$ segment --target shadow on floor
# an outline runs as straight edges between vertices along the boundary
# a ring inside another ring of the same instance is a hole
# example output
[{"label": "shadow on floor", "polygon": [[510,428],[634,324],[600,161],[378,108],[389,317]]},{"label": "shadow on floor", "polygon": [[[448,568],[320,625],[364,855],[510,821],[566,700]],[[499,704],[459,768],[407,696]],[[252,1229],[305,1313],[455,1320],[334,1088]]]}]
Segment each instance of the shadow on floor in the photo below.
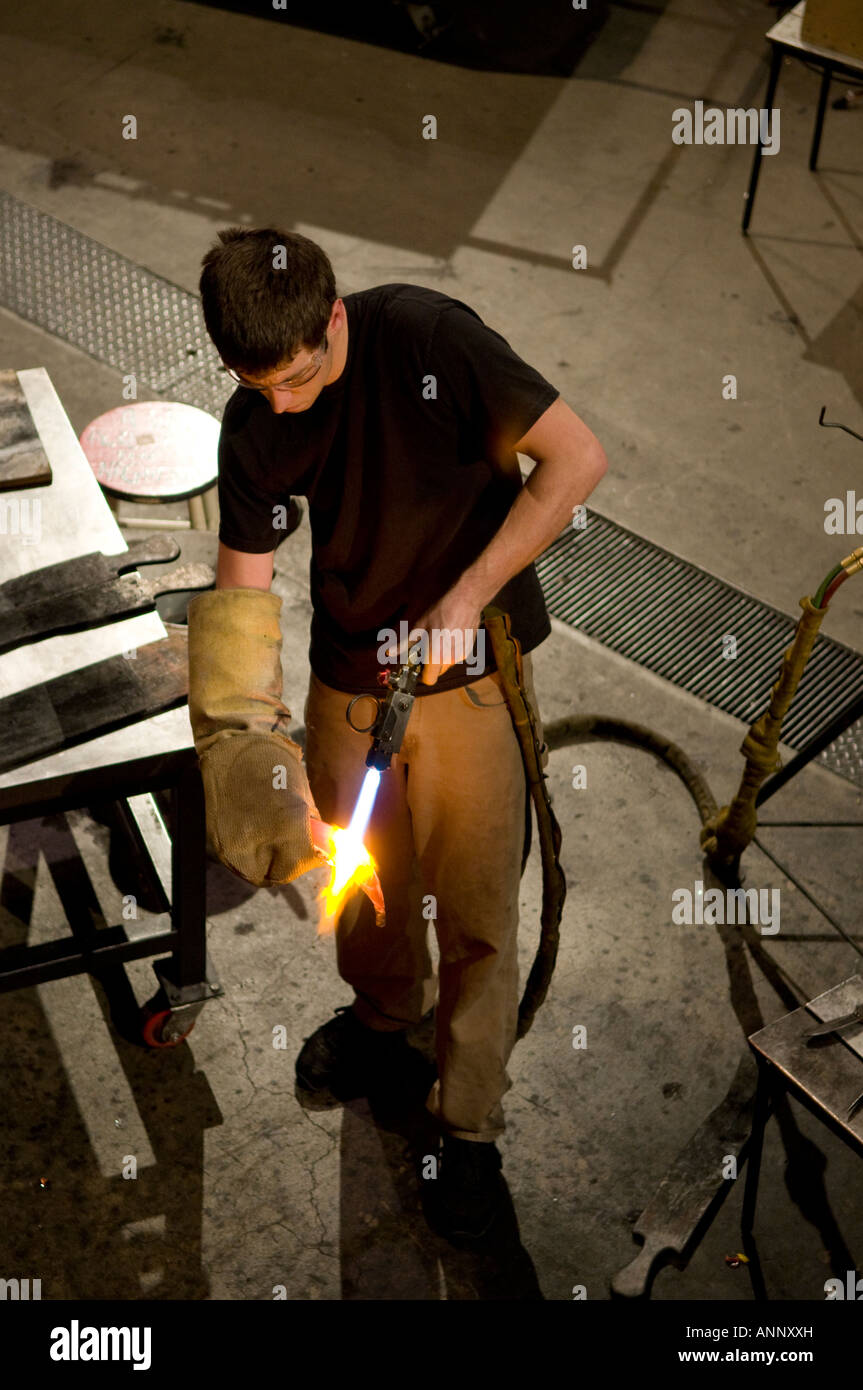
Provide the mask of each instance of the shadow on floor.
[{"label": "shadow on floor", "polygon": [[[8,993],[4,999],[0,1105],[6,1118],[0,1145],[0,1179],[7,1211],[15,1213],[0,1233],[0,1267],[11,1276],[41,1278],[43,1299],[102,1300],[201,1300],[211,1296],[202,1253],[206,1132],[223,1121],[206,1073],[196,1068],[192,1045],[151,1051],[140,1041],[139,1006],[123,967],[113,967],[91,977],[99,1008],[155,1161],[142,1167],[135,1181],[104,1172],[37,988]],[[540,1300],[534,1265],[521,1243],[509,1194],[488,1236],[477,1242],[453,1244],[432,1232],[423,1213],[422,1157],[437,1150],[437,1126],[424,1106],[425,1085],[420,1096],[377,1097],[345,1104],[340,1140],[340,1265],[344,1300]],[[84,937],[108,926],[65,814],[11,825],[0,882],[0,948],[26,944],[34,905],[38,864],[43,860],[73,933]],[[256,891],[212,864],[210,908],[220,913],[237,906]],[[418,1062],[433,1053],[432,1020],[412,1033]],[[111,872],[120,891],[129,890],[128,865],[115,849]],[[107,826],[96,825],[95,837],[108,855],[111,836]]]}]

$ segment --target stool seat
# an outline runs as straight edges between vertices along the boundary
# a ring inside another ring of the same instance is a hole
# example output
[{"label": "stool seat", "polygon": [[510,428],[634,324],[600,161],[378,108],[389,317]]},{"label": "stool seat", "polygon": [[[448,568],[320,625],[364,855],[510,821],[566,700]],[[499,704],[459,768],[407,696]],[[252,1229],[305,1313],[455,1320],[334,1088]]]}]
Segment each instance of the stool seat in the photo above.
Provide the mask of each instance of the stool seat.
[{"label": "stool seat", "polygon": [[103,490],[111,497],[132,503],[168,503],[197,497],[213,487],[217,478],[217,451],[221,423],[205,411],[183,403],[147,401],[120,406],[94,419],[80,435],[81,446]]}]

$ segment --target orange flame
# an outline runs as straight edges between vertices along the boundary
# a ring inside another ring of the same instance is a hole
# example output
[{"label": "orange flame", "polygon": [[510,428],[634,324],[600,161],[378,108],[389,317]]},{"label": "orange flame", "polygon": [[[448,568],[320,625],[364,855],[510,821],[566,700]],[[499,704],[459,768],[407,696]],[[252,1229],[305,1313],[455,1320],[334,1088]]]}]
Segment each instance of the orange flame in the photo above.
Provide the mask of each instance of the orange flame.
[{"label": "orange flame", "polygon": [[376,871],[375,861],[363,845],[361,837],[351,830],[332,826],[332,832],[328,840],[326,852],[331,868],[330,882],[323,887],[321,898],[326,923],[322,925],[322,930],[331,929],[350,892],[371,880]]}]

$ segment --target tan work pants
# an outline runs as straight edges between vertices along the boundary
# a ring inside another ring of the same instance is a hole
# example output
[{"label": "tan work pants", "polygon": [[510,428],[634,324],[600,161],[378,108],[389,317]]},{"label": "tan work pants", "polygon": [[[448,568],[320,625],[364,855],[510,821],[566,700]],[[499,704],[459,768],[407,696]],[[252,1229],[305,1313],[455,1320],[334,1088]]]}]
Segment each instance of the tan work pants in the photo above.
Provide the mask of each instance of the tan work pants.
[{"label": "tan work pants", "polygon": [[[505,1068],[515,1041],[519,995],[517,952],[518,899],[525,831],[526,780],[521,755],[496,672],[464,688],[420,697],[414,703],[401,752],[383,774],[365,843],[376,861],[386,907],[386,923],[379,927],[367,895],[357,890],[347,901],[336,927],[337,970],[355,992],[354,1010],[362,1024],[388,1032],[417,1023],[437,1000],[436,1039],[438,1078],[426,1102],[445,1132],[467,1140],[492,1141],[505,1130],[501,1098],[512,1085]],[[366,770],[370,736],[352,731],[345,717],[350,695],[327,687],[312,674],[305,712],[307,773],[322,819],[347,826]],[[437,981],[426,940],[430,921],[434,924],[441,956]],[[355,705],[354,723],[368,724],[375,713],[371,698]],[[529,656],[524,660],[526,685],[535,710]]]}]

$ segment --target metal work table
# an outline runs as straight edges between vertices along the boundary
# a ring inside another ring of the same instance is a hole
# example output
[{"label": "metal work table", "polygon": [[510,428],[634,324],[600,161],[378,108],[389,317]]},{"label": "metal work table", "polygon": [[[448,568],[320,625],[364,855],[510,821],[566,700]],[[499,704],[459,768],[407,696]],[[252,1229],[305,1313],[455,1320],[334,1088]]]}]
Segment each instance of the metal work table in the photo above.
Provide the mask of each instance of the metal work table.
[{"label": "metal work table", "polygon": [[[863,60],[805,42],[800,35],[806,0],[802,1],[787,13],[767,32],[766,37],[772,46],[769,74],[763,107],[769,111],[773,107],[782,61],[786,55],[813,63],[823,70],[808,167],[812,172],[816,169],[830,84],[834,74],[844,74],[858,77],[863,76]],[[749,186],[745,196],[742,230],[746,233],[752,216],[762,160],[762,148],[759,125],[759,142],[755,148]]]},{"label": "metal work table", "polygon": [[[863,1093],[863,1024],[852,1025],[827,1036],[807,1041],[807,1034],[820,1023],[826,1023],[851,1013],[858,1005],[863,1005],[863,977],[855,975],[749,1037],[749,1043],[758,1063],[759,1077],[748,1160],[742,1219],[744,1241],[755,1254],[752,1236],[765,1127],[777,1089],[786,1089],[835,1134],[863,1156],[863,1104],[849,1117],[849,1108]],[[756,1289],[762,1288],[759,1269]]]},{"label": "metal work table", "polygon": [[[164,1006],[155,1023],[150,1009],[146,1039],[153,1046],[170,1046],[187,1033],[206,1000],[222,993],[206,949],[204,796],[185,705],[0,775],[0,825],[108,801],[115,802],[123,824],[151,864],[168,908],[148,923],[131,921],[38,946],[13,946],[0,951],[0,993],[149,956],[171,953],[169,959],[154,964]],[[9,516],[23,518],[16,534],[6,534],[0,555],[0,581],[96,550],[114,554],[128,548],[45,370],[37,367],[17,374],[54,475],[51,486],[0,494],[7,533]],[[13,694],[104,658],[119,655],[165,636],[166,629],[155,611],[77,634],[61,635],[0,656],[0,697]],[[167,830],[152,793],[170,790],[172,835]]]}]

